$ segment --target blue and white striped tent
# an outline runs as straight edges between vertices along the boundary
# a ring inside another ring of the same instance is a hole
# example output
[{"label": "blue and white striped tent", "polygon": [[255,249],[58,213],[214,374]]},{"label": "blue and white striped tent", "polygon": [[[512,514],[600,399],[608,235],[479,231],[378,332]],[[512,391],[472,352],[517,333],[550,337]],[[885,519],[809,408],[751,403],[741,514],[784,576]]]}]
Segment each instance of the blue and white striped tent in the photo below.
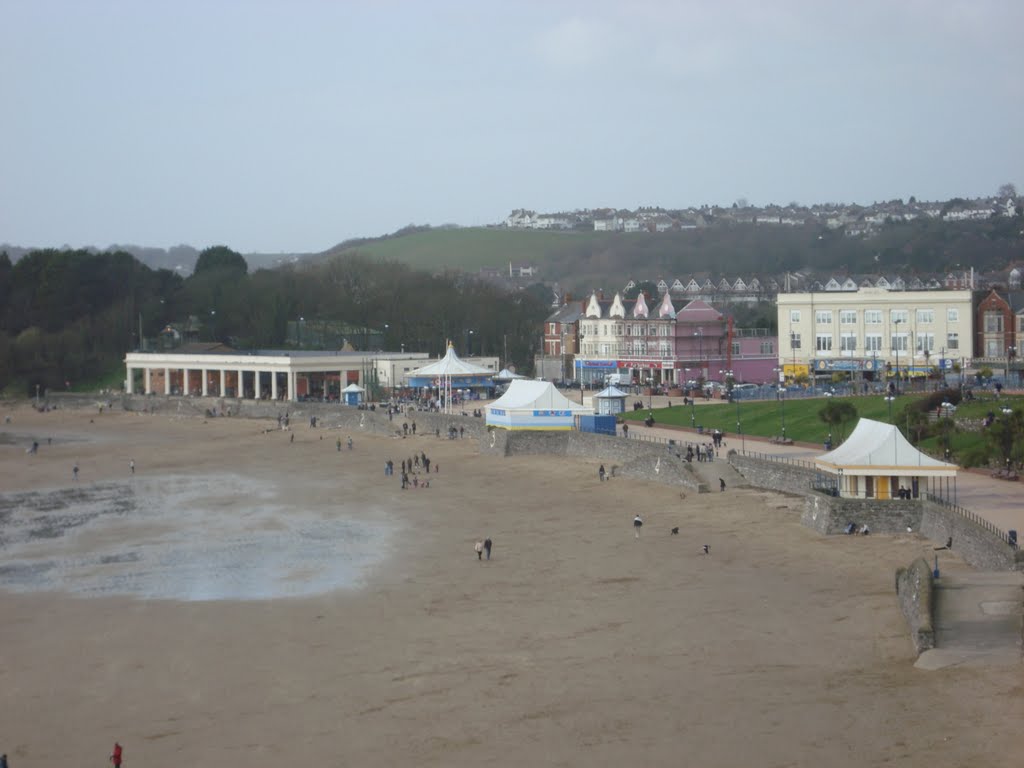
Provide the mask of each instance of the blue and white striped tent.
[{"label": "blue and white striped tent", "polygon": [[487,425],[512,430],[569,430],[574,428],[576,415],[591,414],[593,410],[569,400],[549,382],[518,379],[511,382],[505,394],[485,408]]}]

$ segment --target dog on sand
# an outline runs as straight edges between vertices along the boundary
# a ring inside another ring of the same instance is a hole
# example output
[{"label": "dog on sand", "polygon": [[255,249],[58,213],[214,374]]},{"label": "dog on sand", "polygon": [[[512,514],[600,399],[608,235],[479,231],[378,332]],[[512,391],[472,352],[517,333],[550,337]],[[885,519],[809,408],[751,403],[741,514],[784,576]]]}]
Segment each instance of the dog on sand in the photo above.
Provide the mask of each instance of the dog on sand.
[{"label": "dog on sand", "polygon": [[679,527],[673,527],[671,530],[671,535],[678,535],[679,531]]}]

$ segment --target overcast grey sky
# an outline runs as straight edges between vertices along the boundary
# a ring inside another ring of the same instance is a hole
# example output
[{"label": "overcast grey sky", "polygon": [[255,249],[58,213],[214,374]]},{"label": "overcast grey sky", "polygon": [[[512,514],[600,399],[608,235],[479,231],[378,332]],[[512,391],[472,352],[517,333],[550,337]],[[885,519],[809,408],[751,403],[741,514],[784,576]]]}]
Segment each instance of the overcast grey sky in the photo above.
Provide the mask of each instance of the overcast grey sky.
[{"label": "overcast grey sky", "polygon": [[605,206],[730,204],[742,196],[754,204],[983,196],[1009,181],[1024,187],[1024,3],[1019,0],[755,0],[684,2],[455,1],[355,2],[193,0],[0,0],[0,242],[29,246],[225,244],[239,251],[321,251],[349,237],[382,235],[409,223],[478,225],[497,222],[516,206],[546,211]]}]

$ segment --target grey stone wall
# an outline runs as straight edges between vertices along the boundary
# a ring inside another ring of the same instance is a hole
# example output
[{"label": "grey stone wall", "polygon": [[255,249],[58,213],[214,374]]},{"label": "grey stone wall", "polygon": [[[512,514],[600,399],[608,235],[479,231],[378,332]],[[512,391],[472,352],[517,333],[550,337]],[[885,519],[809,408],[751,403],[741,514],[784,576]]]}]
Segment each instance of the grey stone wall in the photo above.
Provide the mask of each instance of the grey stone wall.
[{"label": "grey stone wall", "polygon": [[829,496],[816,491],[811,491],[806,494],[805,504],[801,519],[802,523],[826,535],[843,534],[851,521],[860,529],[865,523],[871,532],[889,534],[904,532],[910,527],[914,532],[920,530],[924,502],[919,500],[888,500],[848,499]]},{"label": "grey stone wall", "polygon": [[918,653],[935,648],[935,640],[933,623],[934,607],[934,586],[931,568],[924,559],[918,558],[909,567],[897,569],[896,574],[896,589],[901,610],[910,627],[912,640]]},{"label": "grey stone wall", "polygon": [[699,493],[708,491],[707,486],[699,481],[689,464],[664,445],[629,439],[574,431],[513,431],[494,429],[480,440],[481,452],[499,455],[541,455],[564,456],[603,463],[610,477],[626,477],[684,487]]},{"label": "grey stone wall", "polygon": [[728,452],[727,460],[752,486],[773,490],[804,495],[810,492],[812,482],[818,473],[812,469],[794,464],[764,460],[744,455],[732,450]]},{"label": "grey stone wall", "polygon": [[754,486],[802,495],[805,500],[801,522],[825,535],[842,534],[849,522],[855,522],[859,528],[866,524],[873,533],[890,534],[904,532],[909,528],[942,546],[952,537],[954,552],[970,565],[981,570],[1024,570],[1024,551],[1012,549],[1002,534],[946,506],[926,500],[898,500],[847,499],[830,496],[810,488],[817,472],[809,468],[729,452],[728,460]]},{"label": "grey stone wall", "polygon": [[1012,549],[1003,537],[963,516],[954,510],[928,501],[925,505],[921,525],[921,533],[941,546],[951,537],[953,541],[952,551],[971,565],[982,570],[1024,570],[1024,551]]}]

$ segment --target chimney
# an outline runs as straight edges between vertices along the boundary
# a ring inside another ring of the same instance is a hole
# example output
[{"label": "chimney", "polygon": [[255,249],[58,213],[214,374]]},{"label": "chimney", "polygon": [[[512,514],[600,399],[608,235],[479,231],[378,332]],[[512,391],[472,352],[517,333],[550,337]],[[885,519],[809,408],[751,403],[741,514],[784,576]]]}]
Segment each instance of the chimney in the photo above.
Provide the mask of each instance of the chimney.
[{"label": "chimney", "polygon": [[572,297],[571,293],[567,292],[564,294],[563,305],[566,305],[572,302]]}]

